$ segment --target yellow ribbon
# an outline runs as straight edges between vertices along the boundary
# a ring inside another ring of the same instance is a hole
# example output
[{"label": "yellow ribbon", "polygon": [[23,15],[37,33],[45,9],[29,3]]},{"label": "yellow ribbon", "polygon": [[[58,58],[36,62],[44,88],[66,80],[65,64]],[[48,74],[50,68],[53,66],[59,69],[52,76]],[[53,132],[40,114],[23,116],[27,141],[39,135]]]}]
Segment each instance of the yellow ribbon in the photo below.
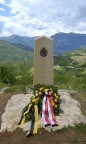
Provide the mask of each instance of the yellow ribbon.
[{"label": "yellow ribbon", "polygon": [[25,115],[29,112],[32,105],[33,104],[29,104],[27,111],[24,112],[22,120],[19,126],[21,129],[23,127],[25,122],[25,117],[26,119]]},{"label": "yellow ribbon", "polygon": [[34,106],[35,110],[35,118],[34,129],[33,134],[37,134],[38,128],[38,106],[36,105]]}]

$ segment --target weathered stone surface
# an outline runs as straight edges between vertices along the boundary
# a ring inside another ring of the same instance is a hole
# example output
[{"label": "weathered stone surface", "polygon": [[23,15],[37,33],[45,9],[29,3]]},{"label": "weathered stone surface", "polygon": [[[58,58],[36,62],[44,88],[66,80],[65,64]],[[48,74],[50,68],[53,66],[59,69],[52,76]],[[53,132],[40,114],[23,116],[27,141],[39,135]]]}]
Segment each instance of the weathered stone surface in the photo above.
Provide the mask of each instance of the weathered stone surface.
[{"label": "weathered stone surface", "polygon": [[34,85],[39,83],[42,84],[49,85],[53,85],[54,83],[54,79],[53,75],[54,77],[53,70],[53,44],[52,39],[44,36],[40,37],[36,39],[35,40],[34,58],[34,83],[33,81]]}]

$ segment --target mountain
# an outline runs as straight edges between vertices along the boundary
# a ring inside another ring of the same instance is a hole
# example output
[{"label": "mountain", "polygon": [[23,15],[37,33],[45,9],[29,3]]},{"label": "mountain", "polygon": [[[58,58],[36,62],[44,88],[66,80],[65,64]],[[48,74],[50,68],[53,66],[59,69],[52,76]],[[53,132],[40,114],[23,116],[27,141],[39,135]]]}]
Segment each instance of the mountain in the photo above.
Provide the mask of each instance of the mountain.
[{"label": "mountain", "polygon": [[[58,53],[69,52],[76,50],[79,48],[82,48],[86,46],[86,34],[72,33],[57,33],[51,36],[52,40],[53,38],[54,52]],[[35,37],[21,36],[15,35],[11,35],[13,36],[5,37],[0,37],[1,40],[4,40],[16,45],[22,49],[24,49],[28,51],[33,51],[34,45],[34,41]]]},{"label": "mountain", "polygon": [[[13,44],[13,45],[18,46],[21,49],[28,51],[30,52],[31,51],[33,53],[34,52],[34,49],[29,46],[27,46],[22,44]],[[12,44],[12,43],[11,43]]]},{"label": "mountain", "polygon": [[9,61],[17,61],[21,60],[32,59],[33,57],[33,53],[30,51],[28,51],[21,49],[17,46],[5,41],[1,40],[0,41],[0,61],[6,61],[4,60]]},{"label": "mountain", "polygon": [[4,40],[9,42],[13,44],[15,44],[21,47],[21,48],[24,47],[28,50],[29,49],[33,48],[34,46],[34,41],[35,37],[19,36],[17,35],[12,35],[8,37],[0,37],[0,40]]},{"label": "mountain", "polygon": [[86,34],[82,34],[70,33],[58,33],[50,37],[53,39],[54,51],[58,53],[68,52],[76,50],[79,48],[82,48],[86,46]]}]

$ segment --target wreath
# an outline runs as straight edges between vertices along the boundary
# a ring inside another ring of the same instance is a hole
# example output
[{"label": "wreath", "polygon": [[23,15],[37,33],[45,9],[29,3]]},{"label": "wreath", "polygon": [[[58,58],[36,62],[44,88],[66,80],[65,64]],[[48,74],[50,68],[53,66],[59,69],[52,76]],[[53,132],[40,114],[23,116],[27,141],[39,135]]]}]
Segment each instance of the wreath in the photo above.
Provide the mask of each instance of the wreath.
[{"label": "wreath", "polygon": [[60,96],[58,93],[57,87],[55,86],[50,85],[50,86],[43,85],[37,84],[39,85],[35,85],[33,89],[34,93],[34,96],[31,97],[30,102],[23,110],[21,118],[18,124],[21,129],[24,125],[24,123],[30,120],[31,120],[31,126],[30,130],[27,134],[26,136],[31,136],[29,135],[37,134],[38,128],[38,115],[40,114],[43,120],[45,127],[50,125],[54,126],[58,126],[57,120],[56,120],[55,116],[60,114],[59,113],[61,112],[60,105],[61,101]]}]

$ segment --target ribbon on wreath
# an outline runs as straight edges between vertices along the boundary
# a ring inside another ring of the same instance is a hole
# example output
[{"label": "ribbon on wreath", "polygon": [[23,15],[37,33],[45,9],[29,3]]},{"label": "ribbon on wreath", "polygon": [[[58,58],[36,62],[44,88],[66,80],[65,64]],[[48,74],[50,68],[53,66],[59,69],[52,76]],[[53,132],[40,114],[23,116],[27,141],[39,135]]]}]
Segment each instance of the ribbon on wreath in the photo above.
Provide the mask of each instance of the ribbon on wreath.
[{"label": "ribbon on wreath", "polygon": [[[25,120],[26,119],[26,114],[28,114],[30,112],[30,109],[32,111],[32,116],[31,116],[31,128],[30,128],[30,131],[28,131],[28,133],[26,134],[27,137],[33,135],[33,134],[37,134],[37,131],[38,131],[38,106],[36,104],[32,105],[32,104],[29,104],[29,105],[26,111],[22,115],[20,122],[18,123],[19,126],[18,127],[22,128],[24,126]],[[31,109],[32,109],[32,110]]]},{"label": "ribbon on wreath", "polygon": [[[43,99],[42,108],[42,118],[45,126],[53,125],[51,126],[53,127],[54,126],[58,126],[55,115],[54,114],[52,103],[52,96],[50,92],[45,92],[45,95]],[[48,120],[48,116],[49,114],[49,118]]]},{"label": "ribbon on wreath", "polygon": [[29,113],[31,108],[32,108],[32,104],[29,104],[29,105],[25,112],[22,114],[20,122],[18,123],[18,127],[22,128],[24,125],[26,117],[26,113],[27,115]]},{"label": "ribbon on wreath", "polygon": [[29,130],[26,136],[27,136],[27,137],[32,135],[37,134],[38,128],[38,106],[36,105],[35,104],[32,108],[32,114],[31,121],[31,125],[30,132]]}]

